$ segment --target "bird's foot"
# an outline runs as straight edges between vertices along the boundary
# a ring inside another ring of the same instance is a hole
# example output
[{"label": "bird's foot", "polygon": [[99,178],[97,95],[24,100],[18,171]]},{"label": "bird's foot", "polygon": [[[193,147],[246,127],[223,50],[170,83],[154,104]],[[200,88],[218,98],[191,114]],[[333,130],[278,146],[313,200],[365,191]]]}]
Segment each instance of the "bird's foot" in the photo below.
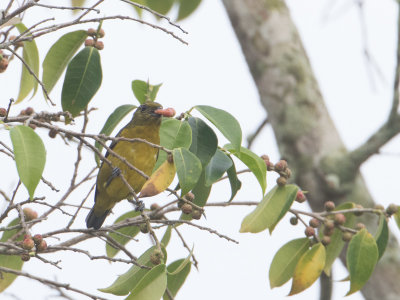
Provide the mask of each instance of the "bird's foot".
[{"label": "bird's foot", "polygon": [[121,173],[121,170],[119,168],[115,167],[112,171],[110,176],[107,180],[105,187],[108,187],[114,178],[119,177]]},{"label": "bird's foot", "polygon": [[135,206],[136,204],[135,211],[138,211],[143,212],[143,211],[145,207],[145,205],[143,201],[139,200],[137,202],[136,200]]}]

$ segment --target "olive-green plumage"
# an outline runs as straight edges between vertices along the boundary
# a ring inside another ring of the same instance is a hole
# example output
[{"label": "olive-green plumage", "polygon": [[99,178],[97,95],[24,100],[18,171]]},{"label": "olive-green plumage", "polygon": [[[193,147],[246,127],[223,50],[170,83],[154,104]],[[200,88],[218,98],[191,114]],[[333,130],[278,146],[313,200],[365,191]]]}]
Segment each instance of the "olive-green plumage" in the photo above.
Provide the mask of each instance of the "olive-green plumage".
[{"label": "olive-green plumage", "polygon": [[[108,153],[104,156],[112,163],[113,167],[103,162],[100,168],[97,178],[95,196],[95,204],[89,213],[86,219],[86,223],[88,228],[92,227],[96,229],[100,228],[110,211],[117,202],[123,199],[126,199],[129,194],[129,190],[118,174],[118,171],[122,173],[124,177],[137,194],[140,191],[146,179],[137,172],[131,169],[123,162],[118,158]],[[155,144],[160,144],[159,130],[161,123],[161,114],[154,112],[163,107],[159,104],[154,102],[147,102],[138,107],[134,114],[132,119],[117,135],[117,137],[134,138],[141,138]],[[150,176],[155,164],[159,150],[142,142],[136,142],[118,141],[111,144],[110,148],[120,156],[126,159],[129,163],[145,173]]]}]

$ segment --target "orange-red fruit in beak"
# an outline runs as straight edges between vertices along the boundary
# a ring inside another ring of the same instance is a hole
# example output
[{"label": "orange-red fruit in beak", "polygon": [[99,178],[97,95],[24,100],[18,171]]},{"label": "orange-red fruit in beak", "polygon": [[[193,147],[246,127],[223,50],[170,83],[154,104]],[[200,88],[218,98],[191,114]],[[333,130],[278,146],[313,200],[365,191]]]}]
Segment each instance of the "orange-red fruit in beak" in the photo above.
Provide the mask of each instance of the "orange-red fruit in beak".
[{"label": "orange-red fruit in beak", "polygon": [[165,109],[158,109],[154,111],[156,113],[161,115],[165,117],[171,117],[175,116],[176,112],[175,109],[171,108],[167,108]]}]

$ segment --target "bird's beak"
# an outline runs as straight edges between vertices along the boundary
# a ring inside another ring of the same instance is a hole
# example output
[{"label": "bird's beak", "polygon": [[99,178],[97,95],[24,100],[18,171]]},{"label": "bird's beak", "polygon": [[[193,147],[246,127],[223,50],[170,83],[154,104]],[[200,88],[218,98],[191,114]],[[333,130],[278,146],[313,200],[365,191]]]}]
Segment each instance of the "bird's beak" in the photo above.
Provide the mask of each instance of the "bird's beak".
[{"label": "bird's beak", "polygon": [[174,109],[172,108],[167,108],[165,109],[158,109],[153,112],[156,114],[161,115],[165,117],[171,117],[175,116],[176,113]]}]

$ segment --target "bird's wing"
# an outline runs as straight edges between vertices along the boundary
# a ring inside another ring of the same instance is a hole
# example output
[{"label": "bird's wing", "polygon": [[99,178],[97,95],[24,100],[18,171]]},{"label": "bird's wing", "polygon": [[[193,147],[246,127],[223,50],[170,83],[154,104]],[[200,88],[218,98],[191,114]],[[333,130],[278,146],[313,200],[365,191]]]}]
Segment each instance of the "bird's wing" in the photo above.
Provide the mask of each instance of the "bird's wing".
[{"label": "bird's wing", "polygon": [[[113,141],[110,145],[109,147],[112,151],[114,147],[115,147],[118,142],[119,141]],[[125,128],[125,127],[121,129],[115,137],[120,137],[122,133],[122,132]],[[105,155],[105,159],[106,158],[109,156],[109,152],[107,151]]]}]

